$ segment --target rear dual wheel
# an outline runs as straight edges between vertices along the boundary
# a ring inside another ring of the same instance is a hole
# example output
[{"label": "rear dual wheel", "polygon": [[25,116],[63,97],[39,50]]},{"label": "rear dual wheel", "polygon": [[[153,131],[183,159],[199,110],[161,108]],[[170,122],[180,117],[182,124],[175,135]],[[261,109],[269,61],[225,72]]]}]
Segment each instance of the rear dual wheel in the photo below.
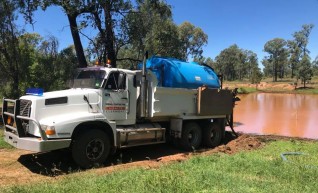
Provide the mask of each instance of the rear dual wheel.
[{"label": "rear dual wheel", "polygon": [[188,151],[198,149],[201,144],[202,140],[202,131],[200,127],[197,123],[193,122],[188,122],[187,124],[186,122],[182,130],[182,135],[180,141],[179,141],[182,148]]},{"label": "rear dual wheel", "polygon": [[209,123],[205,129],[204,127],[203,134],[203,143],[206,147],[210,147],[210,148],[218,146],[221,142],[223,135],[223,130],[220,124],[216,123]]},{"label": "rear dual wheel", "polygon": [[212,148],[217,146],[221,143],[223,136],[224,132],[224,128],[221,126],[223,125],[218,122],[210,123],[202,130],[199,125],[195,122],[189,122],[184,124],[184,126],[182,130],[182,134],[181,139],[178,140],[178,144],[184,149],[188,151],[198,149],[202,142],[206,147]]}]

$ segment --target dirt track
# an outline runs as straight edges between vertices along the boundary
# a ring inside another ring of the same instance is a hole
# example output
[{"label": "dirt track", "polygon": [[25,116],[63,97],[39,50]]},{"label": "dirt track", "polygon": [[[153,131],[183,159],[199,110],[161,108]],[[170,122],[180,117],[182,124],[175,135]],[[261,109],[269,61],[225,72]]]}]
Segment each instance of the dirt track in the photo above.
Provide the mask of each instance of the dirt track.
[{"label": "dirt track", "polygon": [[[135,167],[155,168],[167,163],[175,161],[181,161],[187,159],[192,156],[198,154],[204,155],[219,152],[231,154],[241,151],[256,149],[264,145],[262,138],[248,135],[241,135],[239,138],[235,139],[228,133],[223,145],[213,149],[201,149],[194,153],[192,152],[184,152],[177,149],[170,145],[166,144],[132,148],[122,150],[115,155],[113,157],[104,167],[80,172],[93,172],[99,174],[103,174],[119,170]],[[14,149],[9,150],[5,149],[0,149],[0,186],[12,185],[16,183],[28,183],[39,182],[49,180],[58,180],[79,170],[78,169],[72,160],[69,152],[65,151],[56,151],[48,153],[38,154],[31,154],[31,152]]]}]

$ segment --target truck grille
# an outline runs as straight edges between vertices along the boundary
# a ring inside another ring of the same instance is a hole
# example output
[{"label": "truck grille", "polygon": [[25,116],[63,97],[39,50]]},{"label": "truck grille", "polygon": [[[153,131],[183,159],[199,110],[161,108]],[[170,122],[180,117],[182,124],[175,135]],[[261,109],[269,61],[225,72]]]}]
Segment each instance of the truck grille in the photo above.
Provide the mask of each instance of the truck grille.
[{"label": "truck grille", "polygon": [[21,99],[20,102],[20,115],[23,116],[30,117],[31,109],[32,101],[28,100],[25,100]]}]

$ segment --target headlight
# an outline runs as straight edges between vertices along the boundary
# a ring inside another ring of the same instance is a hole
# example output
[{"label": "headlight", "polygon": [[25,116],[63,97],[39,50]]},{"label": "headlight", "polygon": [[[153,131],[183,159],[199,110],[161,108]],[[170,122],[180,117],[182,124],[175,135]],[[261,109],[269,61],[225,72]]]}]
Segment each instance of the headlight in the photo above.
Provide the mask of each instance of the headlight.
[{"label": "headlight", "polygon": [[7,124],[11,126],[13,126],[14,122],[14,121],[13,117],[9,116],[7,118]]},{"label": "headlight", "polygon": [[53,126],[41,125],[41,129],[43,129],[45,131],[46,135],[55,135],[56,134],[55,129],[55,127]]}]

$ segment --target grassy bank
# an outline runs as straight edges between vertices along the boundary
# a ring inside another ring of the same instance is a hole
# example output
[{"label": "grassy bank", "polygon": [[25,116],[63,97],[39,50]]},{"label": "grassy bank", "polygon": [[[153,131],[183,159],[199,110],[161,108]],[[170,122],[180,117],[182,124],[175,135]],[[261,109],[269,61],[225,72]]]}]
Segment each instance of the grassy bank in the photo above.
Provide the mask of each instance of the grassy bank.
[{"label": "grassy bank", "polygon": [[4,132],[3,126],[0,125],[0,149],[12,149],[13,147],[4,141],[4,134],[3,136]]},{"label": "grassy bank", "polygon": [[241,94],[246,94],[256,92],[277,93],[281,93],[302,94],[318,94],[318,77],[314,77],[311,81],[307,83],[305,89],[303,86],[300,82],[301,81],[296,82],[292,79],[284,78],[286,79],[281,79],[276,82],[273,82],[272,79],[268,78],[264,79],[258,84],[251,84],[248,80],[236,81],[225,81],[224,83],[224,87],[227,87],[232,89],[235,88],[239,88],[238,91]]},{"label": "grassy bank", "polygon": [[295,94],[318,94],[318,88],[298,88],[294,90],[289,90],[281,88],[269,88],[265,89],[253,88],[244,86],[240,86],[239,88],[238,86],[238,93],[241,94],[246,94],[258,92],[269,93],[278,93]]},{"label": "grassy bank", "polygon": [[247,94],[256,92],[260,91],[255,88],[247,87],[239,87],[238,89],[238,93],[241,94]]},{"label": "grassy bank", "polygon": [[[318,143],[311,141],[282,140],[278,141],[268,142],[264,148],[258,150],[247,152],[242,152],[234,155],[220,154],[216,154],[208,156],[196,156],[184,162],[165,165],[159,168],[153,169],[133,169],[102,175],[93,174],[95,170],[69,175],[62,179],[57,181],[53,180],[29,185],[16,185],[3,189],[4,192],[111,192],[216,192],[316,192],[318,188],[317,178],[318,172],[318,158],[316,154],[318,147]],[[293,152],[300,151],[308,154],[301,156],[289,156],[288,159],[293,162],[284,162],[279,155],[283,152]]]}]

